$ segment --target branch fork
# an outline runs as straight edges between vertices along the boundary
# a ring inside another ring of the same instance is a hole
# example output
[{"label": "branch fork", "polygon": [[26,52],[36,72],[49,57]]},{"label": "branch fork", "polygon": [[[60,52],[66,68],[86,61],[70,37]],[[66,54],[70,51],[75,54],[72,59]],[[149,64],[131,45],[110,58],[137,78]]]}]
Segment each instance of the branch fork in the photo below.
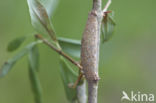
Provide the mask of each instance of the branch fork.
[{"label": "branch fork", "polygon": [[62,51],[62,50],[57,48],[51,44],[48,40],[44,39],[41,35],[37,34],[34,36],[38,39],[42,40],[44,44],[45,44],[51,48],[58,53],[67,59],[72,63],[77,66],[80,70],[81,72],[82,68],[83,67],[79,64],[80,63],[74,60],[69,56]]},{"label": "branch fork", "polygon": [[[58,48],[57,48],[54,46],[40,35],[38,34],[34,36],[38,39],[39,39],[45,44],[58,53],[64,57],[79,68],[80,72],[80,74],[77,81],[74,84],[70,85],[68,86],[72,88],[76,88],[76,87],[84,75],[88,82],[88,103],[97,103],[98,86],[98,82],[100,78],[99,77],[98,72],[99,52],[100,34],[102,18],[105,17],[106,14],[112,12],[107,10],[111,3],[111,0],[108,0],[107,4],[106,5],[103,10],[101,9],[102,5],[102,1],[100,0],[93,0],[93,7],[88,17],[88,19],[85,30],[83,35],[81,51],[81,64],[73,59],[69,56],[63,52],[59,46],[59,45],[58,41],[55,41]],[[88,60],[85,62],[89,62],[88,59],[90,59],[92,58],[93,63],[90,64],[94,67],[90,67],[93,69],[89,69],[85,70],[87,66],[90,66],[89,63],[84,64],[86,63],[83,61]],[[89,43],[89,46],[85,45],[82,44],[85,43]],[[90,53],[93,53],[89,56],[85,56],[88,55]],[[93,49],[95,50],[91,51],[89,50]],[[85,41],[89,39],[89,41]],[[87,36],[84,35],[86,34]],[[87,48],[86,50],[84,49]],[[87,54],[82,54],[85,53]],[[90,47],[91,49],[89,49]]]},{"label": "branch fork", "polygon": [[89,15],[88,14],[88,19],[86,25],[83,35],[81,43],[81,63],[83,68],[84,74],[88,83],[88,103],[97,103],[98,89],[98,85],[99,77],[98,72],[99,54],[100,41],[101,23],[103,18],[106,14],[108,12],[107,10],[111,3],[111,0],[108,0],[107,4],[106,5],[103,10],[101,9],[102,5],[102,0],[93,0],[93,7]]},{"label": "branch fork", "polygon": [[76,88],[76,87],[80,81],[84,74],[83,75],[83,70],[81,69],[83,69],[79,62],[76,61],[66,54],[59,48],[57,48],[54,46],[47,40],[40,35],[38,34],[35,35],[36,38],[41,40],[44,44],[48,46],[59,54],[66,58],[68,60],[73,64],[77,66],[79,68],[80,72],[79,76],[75,83],[74,84],[72,83],[68,85],[70,88]]}]

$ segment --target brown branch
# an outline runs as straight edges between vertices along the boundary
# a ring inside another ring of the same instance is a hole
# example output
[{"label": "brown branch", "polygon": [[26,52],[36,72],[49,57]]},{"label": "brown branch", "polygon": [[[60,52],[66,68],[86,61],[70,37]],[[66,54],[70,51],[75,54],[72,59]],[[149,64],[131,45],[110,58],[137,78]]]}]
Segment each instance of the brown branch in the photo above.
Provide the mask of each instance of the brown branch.
[{"label": "brown branch", "polygon": [[44,39],[41,35],[37,34],[36,36],[35,34],[35,37],[43,41],[43,43],[50,47],[51,48],[58,53],[64,57],[68,60],[75,65],[82,71],[82,67],[79,63],[74,60],[69,56],[66,54],[61,50],[52,45],[48,40]]},{"label": "brown branch", "polygon": [[83,76],[83,75],[84,74],[80,73],[77,79],[74,84],[69,84],[69,87],[75,89],[78,85],[78,84],[81,80]]},{"label": "brown branch", "polygon": [[98,73],[99,55],[100,32],[101,26],[102,17],[103,17],[101,6],[101,0],[93,0],[93,7],[89,15],[88,14],[88,18],[85,29],[83,34],[81,48],[81,64],[83,68],[84,74],[87,80],[88,84],[88,103],[97,103],[98,89],[98,83],[99,77]]},{"label": "brown branch", "polygon": [[[83,34],[81,48],[81,64],[83,68],[83,71],[88,83],[88,103],[97,103],[98,91],[98,83],[99,77],[98,73],[99,55],[100,37],[101,28],[101,24],[103,16],[103,12],[101,8],[102,6],[102,0],[93,0],[93,7],[89,15],[88,14],[88,18],[85,29]],[[112,0],[109,0],[104,10],[107,10],[111,2],[110,1]]]},{"label": "brown branch", "polygon": [[79,103],[86,103],[87,100],[86,97],[87,99],[86,92],[85,80],[82,84],[79,84],[79,82],[81,79],[83,75],[82,66],[77,62],[70,57],[62,51],[60,46],[58,42],[56,42],[56,44],[57,48],[50,43],[40,35],[35,35],[35,37],[43,41],[44,45],[45,44],[51,48],[58,53],[64,57],[72,63],[76,65],[80,70],[80,76],[79,76],[77,81],[76,81],[74,85],[75,85],[77,92],[77,98]]}]

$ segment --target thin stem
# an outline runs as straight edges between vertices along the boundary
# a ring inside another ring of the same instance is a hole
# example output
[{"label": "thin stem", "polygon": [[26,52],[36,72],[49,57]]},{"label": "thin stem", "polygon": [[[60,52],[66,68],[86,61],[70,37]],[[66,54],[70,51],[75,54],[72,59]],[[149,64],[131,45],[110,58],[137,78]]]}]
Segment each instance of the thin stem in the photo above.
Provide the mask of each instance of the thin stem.
[{"label": "thin stem", "polygon": [[72,86],[72,88],[76,88],[78,85],[78,84],[82,78],[84,76],[82,75],[84,74],[80,73],[77,80],[76,81]]},{"label": "thin stem", "polygon": [[85,81],[81,84],[79,84],[80,81],[83,75],[82,72],[83,74],[82,67],[78,62],[77,62],[70,57],[62,51],[60,46],[58,42],[59,41],[55,41],[57,48],[50,43],[40,35],[35,35],[35,37],[41,40],[42,40],[42,42],[51,48],[58,53],[64,57],[72,63],[76,65],[80,70],[80,77],[79,75],[77,82],[76,80],[75,85],[77,85],[76,90],[77,88],[77,95],[78,103],[86,103],[87,101],[87,100],[86,97],[87,99],[86,92],[86,85]]},{"label": "thin stem", "polygon": [[98,96],[97,98],[98,94],[98,82],[94,82],[94,84],[91,80],[91,83],[89,80],[88,85],[88,90],[89,94],[88,99],[88,103],[98,103],[97,100]]},{"label": "thin stem", "polygon": [[[83,33],[81,48],[81,66],[82,64],[84,74],[88,83],[88,103],[97,103],[98,91],[98,85],[99,77],[98,72],[99,56],[100,38],[101,24],[103,16],[103,12],[101,8],[102,6],[102,0],[93,0],[93,7],[90,14],[89,14],[85,29]],[[104,12],[108,8],[111,2],[111,0],[109,0],[104,9]]]},{"label": "thin stem", "polygon": [[[61,55],[67,59],[72,63],[77,66],[80,70],[82,70],[82,66],[77,62],[71,58],[71,57],[66,54],[60,49],[59,49],[54,46],[40,35],[35,35],[35,37],[43,41],[43,43],[47,45],[48,46]],[[58,43],[57,42],[57,44],[58,44]]]},{"label": "thin stem", "polygon": [[103,10],[103,12],[106,12],[112,1],[110,0],[108,0],[108,1]]}]

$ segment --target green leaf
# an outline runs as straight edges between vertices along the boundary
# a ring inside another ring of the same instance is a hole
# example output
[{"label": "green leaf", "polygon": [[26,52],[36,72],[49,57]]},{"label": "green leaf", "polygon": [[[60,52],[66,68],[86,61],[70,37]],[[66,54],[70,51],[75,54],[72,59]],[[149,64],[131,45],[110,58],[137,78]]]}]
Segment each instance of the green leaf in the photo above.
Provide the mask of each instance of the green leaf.
[{"label": "green leaf", "polygon": [[61,38],[58,38],[60,44],[64,52],[70,55],[71,56],[78,58],[80,58],[80,54],[81,42],[78,40],[69,39],[60,37]]},{"label": "green leaf", "polygon": [[53,27],[50,20],[46,10],[43,5],[44,4],[39,3],[41,2],[37,0],[27,0],[29,8],[30,15],[31,17],[31,21],[33,26],[38,32],[42,34],[47,34],[47,33],[54,39],[52,40],[56,40],[55,31],[54,33]]},{"label": "green leaf", "polygon": [[31,60],[33,59],[29,57],[29,77],[31,85],[32,91],[34,95],[35,101],[35,103],[42,103],[43,99],[42,101],[42,91],[40,81],[37,74],[37,70],[36,72],[37,68],[33,65],[37,65],[33,63],[35,62]]},{"label": "green leaf", "polygon": [[113,19],[113,13],[112,15],[106,14],[102,21],[101,28],[101,34],[103,42],[107,41],[111,38],[115,28],[115,24],[116,25]]},{"label": "green leaf", "polygon": [[10,52],[14,51],[19,48],[26,38],[27,37],[21,37],[17,38],[11,41],[8,45],[7,50]]},{"label": "green leaf", "polygon": [[54,11],[56,8],[59,2],[59,0],[40,0],[43,5],[45,8],[47,12],[47,13],[49,16],[50,17],[53,15]]},{"label": "green leaf", "polygon": [[74,83],[75,82],[77,78],[77,74],[73,71],[73,67],[72,69],[71,67],[65,59],[65,57],[64,59],[61,55],[60,58],[60,68],[61,66],[60,71],[61,77],[63,81],[64,86],[67,98],[70,102],[72,102],[77,99],[75,98],[77,97],[76,94],[76,89],[70,88],[69,89],[69,85],[70,83]]},{"label": "green leaf", "polygon": [[14,57],[10,59],[6,62],[5,62],[0,70],[0,77],[2,77],[6,75],[12,68],[16,63],[16,62],[22,58],[23,56],[27,54],[29,50],[35,46],[36,44],[41,43],[41,41],[38,41],[34,42],[26,46],[26,48],[24,48],[21,52],[17,53]]},{"label": "green leaf", "polygon": [[22,51],[16,55],[12,58],[8,60],[8,61],[4,63],[1,70],[0,71],[0,77],[2,77],[6,75],[16,63],[16,62],[22,58],[27,52],[28,51],[24,50]]},{"label": "green leaf", "polygon": [[42,103],[43,99],[42,101],[42,91],[40,81],[38,77],[37,73],[39,66],[39,56],[38,47],[37,45],[33,45],[31,46],[30,44],[29,49],[28,61],[29,63],[29,76],[31,84],[32,90],[34,95],[35,101],[37,103]]},{"label": "green leaf", "polygon": [[30,49],[29,52],[29,58],[30,64],[32,68],[36,69],[37,72],[39,69],[39,55],[38,46],[36,45]]}]

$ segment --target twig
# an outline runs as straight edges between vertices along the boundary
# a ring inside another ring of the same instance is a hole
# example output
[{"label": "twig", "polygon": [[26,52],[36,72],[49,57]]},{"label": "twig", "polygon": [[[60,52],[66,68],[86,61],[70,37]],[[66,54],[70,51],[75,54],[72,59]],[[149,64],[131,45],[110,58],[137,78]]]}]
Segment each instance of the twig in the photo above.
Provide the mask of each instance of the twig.
[{"label": "twig", "polygon": [[71,88],[75,88],[79,85],[78,84],[82,78],[83,76],[83,74],[81,72],[78,77],[78,78],[74,84],[68,86]]},{"label": "twig", "polygon": [[103,12],[106,12],[112,1],[110,0],[108,0],[108,1],[103,10]]},{"label": "twig", "polygon": [[101,6],[102,8],[102,0],[93,0],[93,7],[89,15],[88,14],[88,18],[85,29],[83,34],[81,48],[81,64],[83,68],[84,74],[88,83],[88,103],[97,103],[98,91],[98,83],[99,77],[98,73],[99,55],[99,51],[100,35],[101,23],[103,16]]},{"label": "twig", "polygon": [[97,103],[98,91],[98,83],[99,77],[98,73],[99,55],[100,32],[101,28],[101,24],[103,16],[103,11],[105,12],[108,8],[111,2],[111,0],[109,0],[104,9],[104,10],[101,9],[102,5],[102,0],[93,0],[93,7],[88,17],[88,18],[85,29],[83,34],[81,48],[81,64],[83,68],[84,74],[87,80],[88,84],[88,103]]},{"label": "twig", "polygon": [[51,48],[58,53],[67,59],[72,63],[77,66],[80,70],[81,72],[82,70],[82,66],[77,62],[70,57],[62,51],[63,50],[58,49],[45,39],[40,35],[36,34],[38,35],[35,35],[35,37],[43,41],[44,45],[45,44]]},{"label": "twig", "polygon": [[58,53],[64,57],[72,63],[76,65],[80,70],[80,77],[79,75],[77,82],[76,80],[75,85],[78,85],[76,87],[77,91],[77,95],[78,103],[86,103],[87,100],[86,97],[87,99],[86,92],[85,80],[82,84],[79,84],[79,82],[81,79],[83,75],[83,73],[82,69],[83,69],[81,65],[66,54],[62,51],[60,46],[58,42],[56,41],[55,41],[57,48],[50,43],[40,35],[35,35],[35,37],[41,40],[45,44],[51,48]]}]

